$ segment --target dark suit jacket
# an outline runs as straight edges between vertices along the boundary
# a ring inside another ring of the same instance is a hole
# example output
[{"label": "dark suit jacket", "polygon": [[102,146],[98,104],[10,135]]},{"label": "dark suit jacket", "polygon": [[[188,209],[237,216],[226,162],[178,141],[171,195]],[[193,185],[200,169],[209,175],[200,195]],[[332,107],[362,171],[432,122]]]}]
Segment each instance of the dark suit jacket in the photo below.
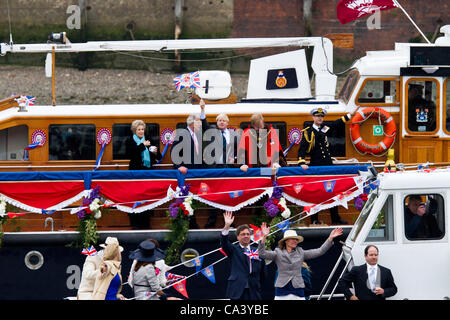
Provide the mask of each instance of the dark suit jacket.
[{"label": "dark suit jacket", "polygon": [[[228,280],[226,295],[229,299],[236,300],[242,297],[245,288],[248,282],[250,298],[252,300],[261,300],[261,285],[263,274],[263,261],[254,259],[250,260],[248,256],[244,254],[244,249],[238,244],[233,244],[229,241],[228,236],[221,235],[221,246],[231,262],[231,271]],[[252,264],[252,271],[250,275],[249,260]],[[254,248],[252,246],[252,250],[256,249],[256,245]]]},{"label": "dark suit jacket", "polygon": [[[143,164],[141,152],[145,150],[144,144],[137,145],[132,136],[130,138],[126,140],[126,154],[128,159],[130,159],[129,170],[147,170],[152,169],[149,167],[145,167]],[[161,157],[161,154],[158,147],[158,151],[156,155],[150,151],[150,163],[152,167]]]},{"label": "dark suit jacket", "polygon": [[[189,141],[188,147],[190,151],[190,157],[188,161],[182,161],[178,163],[174,160],[174,156],[172,153],[174,149],[178,144],[183,143],[183,140],[188,137],[186,134],[182,135],[178,134],[173,143],[171,147],[171,155],[173,166],[177,169],[182,166],[186,167],[188,169],[202,169],[204,168],[202,156],[202,150],[200,142],[200,139],[197,135],[197,139],[199,143],[199,154],[197,154],[195,146],[194,141],[190,135],[189,131],[186,127],[186,129],[177,129],[178,132],[181,132],[181,130],[187,130],[183,133],[189,133]],[[182,149],[178,156],[183,157],[184,153]],[[200,159],[200,163],[195,163],[195,159]]]},{"label": "dark suit jacket", "polygon": [[340,289],[348,300],[352,295],[349,289],[353,283],[355,290],[355,295],[361,300],[385,300],[385,298],[393,296],[398,292],[391,272],[388,268],[378,265],[380,274],[380,287],[385,290],[383,295],[375,295],[368,286],[367,264],[364,264],[359,266],[354,266],[351,270],[346,272],[339,281],[338,285]]},{"label": "dark suit jacket", "polygon": [[[226,155],[227,148],[229,148],[233,147],[233,148],[229,153],[233,158],[236,162],[237,150],[239,144],[239,140],[238,136],[231,136],[232,141],[230,140],[224,147],[222,151],[222,156],[225,152]],[[223,164],[216,164],[208,165],[209,168],[232,168],[235,166],[232,164],[227,164],[228,158],[227,160],[224,156],[223,161],[224,159]],[[206,120],[207,119],[202,119],[202,131],[204,132],[210,129],[215,129],[220,130],[215,126],[210,126]],[[223,145],[222,141],[218,142],[216,142],[215,137],[212,137],[211,141],[207,143],[210,144],[220,143],[220,145]],[[215,158],[215,154],[213,150],[212,155]]]}]

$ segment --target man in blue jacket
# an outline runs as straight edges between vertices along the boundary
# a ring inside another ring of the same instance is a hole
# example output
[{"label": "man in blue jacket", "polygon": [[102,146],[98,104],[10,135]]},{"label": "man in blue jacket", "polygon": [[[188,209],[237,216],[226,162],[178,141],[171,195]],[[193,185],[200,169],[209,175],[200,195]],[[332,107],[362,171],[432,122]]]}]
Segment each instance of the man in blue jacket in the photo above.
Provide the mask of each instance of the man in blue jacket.
[{"label": "man in blue jacket", "polygon": [[247,225],[238,226],[236,230],[237,239],[239,243],[233,244],[229,241],[228,236],[230,227],[234,220],[234,217],[231,212],[225,212],[224,217],[225,225],[222,231],[221,238],[221,247],[231,261],[231,271],[228,280],[226,295],[230,300],[261,300],[261,279],[263,275],[263,261],[256,256],[251,257],[250,250],[255,254],[256,246],[250,247],[251,237],[250,227]]}]

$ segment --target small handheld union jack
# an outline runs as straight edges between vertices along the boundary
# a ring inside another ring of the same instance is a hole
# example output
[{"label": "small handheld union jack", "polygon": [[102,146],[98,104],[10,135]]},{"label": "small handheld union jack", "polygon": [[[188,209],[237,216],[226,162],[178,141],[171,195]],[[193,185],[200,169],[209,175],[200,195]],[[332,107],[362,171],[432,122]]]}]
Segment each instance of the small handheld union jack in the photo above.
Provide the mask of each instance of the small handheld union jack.
[{"label": "small handheld union jack", "polygon": [[200,78],[199,71],[195,71],[197,72],[193,72],[184,74],[177,76],[173,79],[177,92],[178,91],[185,87],[194,88],[200,88]]},{"label": "small handheld union jack", "polygon": [[249,249],[245,252],[244,253],[251,259],[259,260],[259,258],[258,249],[253,250]]},{"label": "small handheld union jack", "polygon": [[84,248],[81,253],[88,256],[93,256],[97,255],[97,252],[93,245],[89,248]]}]

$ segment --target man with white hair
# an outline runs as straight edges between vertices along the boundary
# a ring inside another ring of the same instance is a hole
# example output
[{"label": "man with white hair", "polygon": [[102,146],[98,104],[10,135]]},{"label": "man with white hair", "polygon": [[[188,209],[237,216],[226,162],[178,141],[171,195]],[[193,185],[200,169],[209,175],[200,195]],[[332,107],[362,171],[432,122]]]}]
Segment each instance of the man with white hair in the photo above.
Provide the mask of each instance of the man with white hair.
[{"label": "man with white hair", "polygon": [[199,114],[190,114],[186,120],[187,128],[183,129],[180,128],[176,130],[174,141],[171,148],[171,156],[174,167],[179,170],[182,174],[186,174],[189,169],[204,169],[202,155],[202,140],[201,127],[202,125]]},{"label": "man with white hair", "polygon": [[[218,130],[219,133],[212,135],[210,144],[208,145],[214,146],[210,156],[214,158],[214,162],[207,167],[210,168],[233,168],[236,159],[238,140],[238,136],[234,134],[234,132],[228,128],[229,120],[228,116],[224,113],[220,113],[216,118],[216,122],[217,128],[210,126],[206,120],[205,107],[205,103],[203,99],[200,99],[200,105],[201,111],[200,116],[202,123],[202,128],[203,132],[210,130]],[[214,208],[210,208],[208,220],[204,228],[214,227],[215,226],[219,209]],[[215,152],[220,150],[220,154],[217,154],[217,158]],[[220,136],[222,139],[218,140]]]}]

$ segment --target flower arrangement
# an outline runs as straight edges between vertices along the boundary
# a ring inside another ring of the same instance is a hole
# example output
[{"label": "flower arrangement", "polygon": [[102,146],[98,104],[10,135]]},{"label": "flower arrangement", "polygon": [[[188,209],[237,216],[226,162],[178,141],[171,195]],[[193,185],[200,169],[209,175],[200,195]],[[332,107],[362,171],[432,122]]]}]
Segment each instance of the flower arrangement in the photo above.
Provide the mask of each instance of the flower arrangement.
[{"label": "flower arrangement", "polygon": [[289,218],[291,214],[290,210],[287,206],[286,201],[284,197],[282,197],[283,188],[278,186],[277,182],[273,181],[274,190],[271,197],[264,203],[264,207],[266,210],[269,217],[274,218],[281,212],[281,217],[285,219]]},{"label": "flower arrangement", "polygon": [[167,214],[169,218],[171,232],[166,237],[166,239],[171,245],[167,248],[165,261],[169,265],[173,265],[180,262],[180,254],[182,246],[185,244],[189,227],[189,217],[194,215],[193,200],[189,195],[190,184],[186,184],[185,186],[180,187],[178,194],[173,203],[169,207]]},{"label": "flower arrangement", "polygon": [[[287,219],[291,216],[291,212],[287,205],[286,201],[284,197],[282,197],[283,187],[278,186],[278,183],[273,179],[273,191],[271,197],[264,203],[264,207],[270,220],[269,224],[271,227],[277,225],[285,219]],[[268,236],[266,243],[266,247],[270,248],[275,241],[275,234]]]},{"label": "flower arrangement", "polygon": [[368,198],[368,195],[364,193],[355,198],[354,202],[355,208],[359,211],[361,211],[364,206],[364,205]]},{"label": "flower arrangement", "polygon": [[97,227],[96,220],[102,217],[102,209],[104,208],[105,200],[100,195],[100,186],[98,186],[91,190],[88,197],[83,198],[82,202],[82,206],[77,209],[76,213],[79,219],[79,228],[78,226],[79,235],[77,243],[77,247],[87,248],[97,243],[99,236],[97,231]]}]

